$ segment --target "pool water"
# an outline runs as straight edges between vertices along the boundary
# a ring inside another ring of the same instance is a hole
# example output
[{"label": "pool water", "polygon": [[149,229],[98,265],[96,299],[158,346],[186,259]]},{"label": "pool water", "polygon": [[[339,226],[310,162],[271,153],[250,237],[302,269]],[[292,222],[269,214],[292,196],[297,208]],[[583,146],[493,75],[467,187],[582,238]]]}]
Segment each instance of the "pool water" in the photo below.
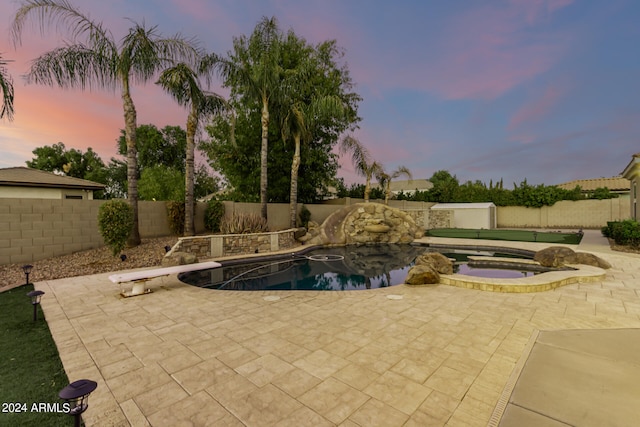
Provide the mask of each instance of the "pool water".
[{"label": "pool water", "polygon": [[[403,245],[390,245],[350,246],[318,249],[297,255],[291,255],[257,263],[244,263],[233,265],[224,265],[220,268],[186,273],[179,275],[181,281],[196,286],[215,289],[232,290],[353,290],[383,288],[403,283],[416,258],[425,251],[435,251],[425,246]],[[515,270],[472,268],[465,263],[467,256],[475,255],[509,257],[514,255],[481,251],[438,248],[438,252],[456,260],[454,272],[468,275],[505,278],[524,277],[534,273]]]}]

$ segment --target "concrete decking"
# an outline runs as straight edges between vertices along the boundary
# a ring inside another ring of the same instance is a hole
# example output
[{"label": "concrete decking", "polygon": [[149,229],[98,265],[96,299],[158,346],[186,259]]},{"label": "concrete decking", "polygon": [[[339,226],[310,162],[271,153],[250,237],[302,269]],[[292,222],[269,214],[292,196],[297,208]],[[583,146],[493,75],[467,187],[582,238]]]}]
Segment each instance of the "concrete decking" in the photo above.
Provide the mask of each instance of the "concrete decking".
[{"label": "concrete decking", "polygon": [[[486,292],[443,285],[413,288],[402,285],[378,290],[334,292],[287,291],[250,292],[206,290],[182,284],[174,276],[147,282],[153,293],[125,300],[117,296],[120,290],[105,274],[36,283],[36,288],[46,291],[42,306],[70,381],[86,378],[99,382],[84,419],[89,426],[173,426],[177,425],[298,426],[451,426],[602,425],[601,419],[615,420],[608,425],[632,425],[638,420],[630,399],[637,401],[640,361],[636,328],[640,328],[640,257],[610,251],[597,231],[588,231],[578,250],[593,251],[614,265],[602,281],[567,285],[547,292],[524,294]],[[548,245],[516,243],[519,247],[535,250]],[[470,243],[506,245],[510,243],[474,240]]]}]

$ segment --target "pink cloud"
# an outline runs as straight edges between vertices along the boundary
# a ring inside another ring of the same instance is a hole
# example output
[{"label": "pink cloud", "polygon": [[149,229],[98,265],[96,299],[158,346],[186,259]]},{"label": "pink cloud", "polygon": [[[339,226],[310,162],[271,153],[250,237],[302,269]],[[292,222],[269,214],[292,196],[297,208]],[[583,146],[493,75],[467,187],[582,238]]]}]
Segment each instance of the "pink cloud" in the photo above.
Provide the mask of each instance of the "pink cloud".
[{"label": "pink cloud", "polygon": [[[434,93],[446,100],[467,99],[494,99],[550,70],[566,50],[571,42],[571,33],[560,31],[551,32],[542,28],[554,13],[571,3],[567,0],[514,0],[505,4],[491,3],[476,7],[468,7],[444,21],[443,29],[429,40],[411,42],[404,48],[385,51],[384,62],[399,64],[412,63],[412,67],[378,67],[380,49],[360,47],[349,55],[356,58],[352,69],[355,80],[378,89],[393,88],[404,88],[417,89]],[[352,36],[356,45],[361,42]]]},{"label": "pink cloud", "polygon": [[556,34],[531,36],[527,30],[534,29],[539,23],[546,20],[546,16],[559,8],[557,2],[539,1],[513,1],[506,7],[487,6],[469,11],[455,18],[444,35],[441,49],[443,56],[435,62],[435,66],[425,71],[425,81],[429,89],[438,93],[445,99],[461,99],[466,98],[493,99],[505,93],[514,87],[539,75],[550,69],[559,58],[566,46],[567,38]]},{"label": "pink cloud", "polygon": [[546,115],[557,102],[560,97],[564,94],[564,90],[558,88],[550,85],[543,93],[532,102],[524,105],[512,116],[508,126],[508,130],[513,130],[518,128],[522,125],[526,123],[538,121]]}]

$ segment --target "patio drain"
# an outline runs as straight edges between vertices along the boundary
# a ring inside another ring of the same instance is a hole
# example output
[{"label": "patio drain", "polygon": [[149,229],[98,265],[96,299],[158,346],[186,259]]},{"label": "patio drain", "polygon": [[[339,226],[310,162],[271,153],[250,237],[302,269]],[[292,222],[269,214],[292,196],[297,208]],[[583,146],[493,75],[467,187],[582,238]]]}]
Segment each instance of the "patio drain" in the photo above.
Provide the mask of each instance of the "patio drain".
[{"label": "patio drain", "polygon": [[269,301],[276,301],[282,299],[278,296],[266,296],[262,298],[264,299],[262,300]]}]

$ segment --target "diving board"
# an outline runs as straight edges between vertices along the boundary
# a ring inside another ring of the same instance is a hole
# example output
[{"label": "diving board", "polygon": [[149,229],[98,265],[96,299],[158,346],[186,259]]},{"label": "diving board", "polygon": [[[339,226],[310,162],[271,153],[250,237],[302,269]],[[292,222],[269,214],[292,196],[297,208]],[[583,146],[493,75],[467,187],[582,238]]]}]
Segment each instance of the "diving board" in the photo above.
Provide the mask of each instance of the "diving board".
[{"label": "diving board", "polygon": [[135,296],[150,293],[151,289],[144,289],[144,282],[157,277],[194,271],[216,268],[221,267],[220,263],[212,261],[199,263],[152,269],[142,270],[134,272],[110,275],[108,279],[115,283],[120,284],[128,282],[134,282],[133,289],[129,292],[120,292],[125,297]]}]

